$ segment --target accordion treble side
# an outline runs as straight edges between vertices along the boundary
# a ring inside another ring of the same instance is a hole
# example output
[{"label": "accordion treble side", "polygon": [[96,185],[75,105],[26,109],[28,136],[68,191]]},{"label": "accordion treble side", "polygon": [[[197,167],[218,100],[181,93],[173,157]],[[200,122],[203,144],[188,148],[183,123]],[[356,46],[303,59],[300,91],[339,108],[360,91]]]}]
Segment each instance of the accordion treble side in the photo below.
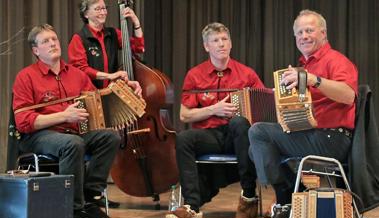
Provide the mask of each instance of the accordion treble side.
[{"label": "accordion treble side", "polygon": [[[274,72],[275,98],[276,111],[278,123],[282,126],[284,132],[290,132],[311,129],[317,126],[317,123],[313,115],[313,110],[311,94],[310,93],[306,86],[304,87],[305,93],[304,95],[300,94],[298,89],[294,88],[290,90],[286,89],[286,85],[281,85],[282,77],[285,71],[289,69],[283,69]],[[302,68],[298,68],[298,71],[305,70]]]}]

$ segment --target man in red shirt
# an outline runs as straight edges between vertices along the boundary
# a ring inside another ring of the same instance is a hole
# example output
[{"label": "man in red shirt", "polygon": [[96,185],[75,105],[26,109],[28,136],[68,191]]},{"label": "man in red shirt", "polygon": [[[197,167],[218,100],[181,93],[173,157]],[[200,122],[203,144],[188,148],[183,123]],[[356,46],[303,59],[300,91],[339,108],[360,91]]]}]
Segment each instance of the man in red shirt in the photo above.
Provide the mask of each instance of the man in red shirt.
[{"label": "man in red shirt", "polygon": [[[46,24],[33,27],[28,36],[28,41],[33,53],[38,58],[37,62],[21,70],[17,76],[13,88],[13,106],[17,128],[22,134],[19,144],[20,149],[24,152],[30,152],[54,155],[59,159],[59,174],[74,174],[74,218],[103,217],[109,217],[95,204],[85,204],[84,194],[92,197],[100,194],[106,186],[107,177],[121,139],[115,131],[109,130],[103,130],[91,131],[82,135],[78,135],[78,122],[87,120],[88,114],[86,110],[77,108],[79,102],[73,103],[66,101],[30,110],[26,107],[81,95],[81,91],[87,91],[96,89],[89,78],[85,73],[71,65],[66,64],[61,58],[61,49],[59,40],[52,26]],[[84,157],[87,153],[91,154],[91,159],[84,176]]]},{"label": "man in red shirt", "polygon": [[180,174],[180,182],[185,205],[172,213],[178,218],[191,217],[203,217],[198,208],[204,203],[205,199],[201,199],[198,170],[195,160],[198,155],[213,153],[235,153],[237,157],[240,180],[242,191],[236,217],[241,218],[257,217],[257,199],[255,191],[256,174],[253,165],[248,156],[248,149],[249,145],[247,133],[250,123],[245,117],[232,117],[238,108],[230,102],[228,92],[215,92],[191,93],[192,90],[239,89],[247,87],[263,88],[264,86],[254,70],[232,59],[230,53],[232,45],[228,28],[219,23],[211,23],[202,30],[204,48],[209,54],[209,59],[191,69],[186,76],[184,81],[180,115],[181,121],[192,124],[193,128],[179,133],[176,140],[176,146],[177,162]]},{"label": "man in red shirt", "polygon": [[[326,20],[319,14],[308,9],[300,12],[294,23],[293,28],[297,47],[302,54],[300,58],[300,63],[307,71],[307,83],[313,102],[314,113],[318,126],[314,129],[289,133],[284,132],[279,124],[267,123],[256,123],[249,130],[250,147],[249,154],[256,166],[258,178],[262,184],[271,184],[275,189],[277,204],[274,208],[274,217],[289,217],[289,208],[283,205],[291,203],[291,194],[294,188],[294,181],[295,177],[291,171],[280,164],[283,159],[288,157],[314,155],[331,157],[344,162],[350,149],[351,141],[351,132],[354,128],[355,114],[355,100],[358,89],[358,73],[355,65],[342,54],[332,49],[327,39]],[[283,76],[282,82],[288,90],[297,86],[298,72],[290,66]]]},{"label": "man in red shirt", "polygon": [[[79,32],[73,35],[68,48],[68,56],[69,62],[86,73],[90,77],[97,88],[106,88],[110,80],[114,80],[120,78],[128,78],[128,75],[126,71],[119,70],[118,57],[118,51],[122,46],[122,41],[121,30],[105,26],[107,15],[107,7],[105,4],[104,0],[82,0],[79,6],[80,16],[85,24]],[[131,49],[133,53],[144,53],[144,40],[141,25],[138,18],[132,9],[128,7],[121,14],[126,18],[130,18],[133,24],[134,37],[131,37]],[[141,95],[142,89],[137,81],[128,81],[128,85],[132,86],[137,94]]]}]

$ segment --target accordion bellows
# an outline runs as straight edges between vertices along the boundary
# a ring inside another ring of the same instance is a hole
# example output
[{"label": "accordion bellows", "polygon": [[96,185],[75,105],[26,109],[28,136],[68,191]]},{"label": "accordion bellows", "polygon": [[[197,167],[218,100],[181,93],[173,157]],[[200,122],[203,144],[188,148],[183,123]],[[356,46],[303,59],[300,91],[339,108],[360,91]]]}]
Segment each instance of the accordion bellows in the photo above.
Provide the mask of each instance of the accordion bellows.
[{"label": "accordion bellows", "polygon": [[146,102],[141,98],[134,94],[133,90],[122,80],[117,80],[117,81],[110,83],[108,87],[100,90],[82,92],[81,96],[75,99],[75,101],[79,101],[79,108],[85,108],[89,114],[89,120],[79,123],[79,133],[83,134],[91,130],[105,129],[108,128],[121,129],[132,125],[137,119],[137,117],[141,117],[145,114]]},{"label": "accordion bellows", "polygon": [[274,95],[272,89],[264,88],[252,88],[249,87],[230,93],[231,102],[237,107],[237,112],[233,115],[238,116],[243,116],[252,124],[256,122],[276,122],[276,117]]}]

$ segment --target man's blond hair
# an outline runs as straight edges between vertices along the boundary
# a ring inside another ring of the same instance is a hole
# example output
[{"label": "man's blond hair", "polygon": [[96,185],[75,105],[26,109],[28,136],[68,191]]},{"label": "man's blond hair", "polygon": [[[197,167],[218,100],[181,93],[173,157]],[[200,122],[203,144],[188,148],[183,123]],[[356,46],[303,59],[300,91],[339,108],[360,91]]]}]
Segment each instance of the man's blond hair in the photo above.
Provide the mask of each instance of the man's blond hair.
[{"label": "man's blond hair", "polygon": [[294,22],[293,29],[295,36],[296,34],[295,30],[296,32],[297,23],[300,17],[305,16],[313,15],[314,16],[317,18],[317,22],[319,27],[326,33],[327,31],[327,26],[325,18],[320,14],[314,11],[306,9],[307,10],[302,10],[297,17]]},{"label": "man's blond hair", "polygon": [[37,43],[36,38],[38,34],[44,31],[51,31],[55,32],[55,30],[51,25],[47,24],[40,24],[42,25],[38,25],[32,28],[33,29],[29,32],[27,40],[30,47],[31,48],[36,47],[37,45]]},{"label": "man's blond hair", "polygon": [[211,23],[204,27],[202,31],[202,35],[203,41],[204,43],[208,41],[208,38],[210,34],[217,33],[226,32],[230,39],[230,34],[229,30],[225,25],[220,23],[214,22],[215,23]]}]

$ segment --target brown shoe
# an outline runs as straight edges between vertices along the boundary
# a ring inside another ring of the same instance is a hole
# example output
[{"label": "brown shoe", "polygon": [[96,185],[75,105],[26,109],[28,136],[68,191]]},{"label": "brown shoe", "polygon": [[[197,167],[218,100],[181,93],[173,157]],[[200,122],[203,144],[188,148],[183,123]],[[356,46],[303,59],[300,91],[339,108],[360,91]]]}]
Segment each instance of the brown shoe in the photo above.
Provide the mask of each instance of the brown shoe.
[{"label": "brown shoe", "polygon": [[248,199],[242,196],[241,196],[239,200],[239,204],[237,210],[235,218],[256,218],[258,213],[258,198],[254,198]]},{"label": "brown shoe", "polygon": [[166,218],[201,218],[203,217],[203,213],[201,212],[197,213],[193,210],[191,210],[189,205],[184,205],[174,210],[176,211],[168,212],[170,213],[166,215]]}]

